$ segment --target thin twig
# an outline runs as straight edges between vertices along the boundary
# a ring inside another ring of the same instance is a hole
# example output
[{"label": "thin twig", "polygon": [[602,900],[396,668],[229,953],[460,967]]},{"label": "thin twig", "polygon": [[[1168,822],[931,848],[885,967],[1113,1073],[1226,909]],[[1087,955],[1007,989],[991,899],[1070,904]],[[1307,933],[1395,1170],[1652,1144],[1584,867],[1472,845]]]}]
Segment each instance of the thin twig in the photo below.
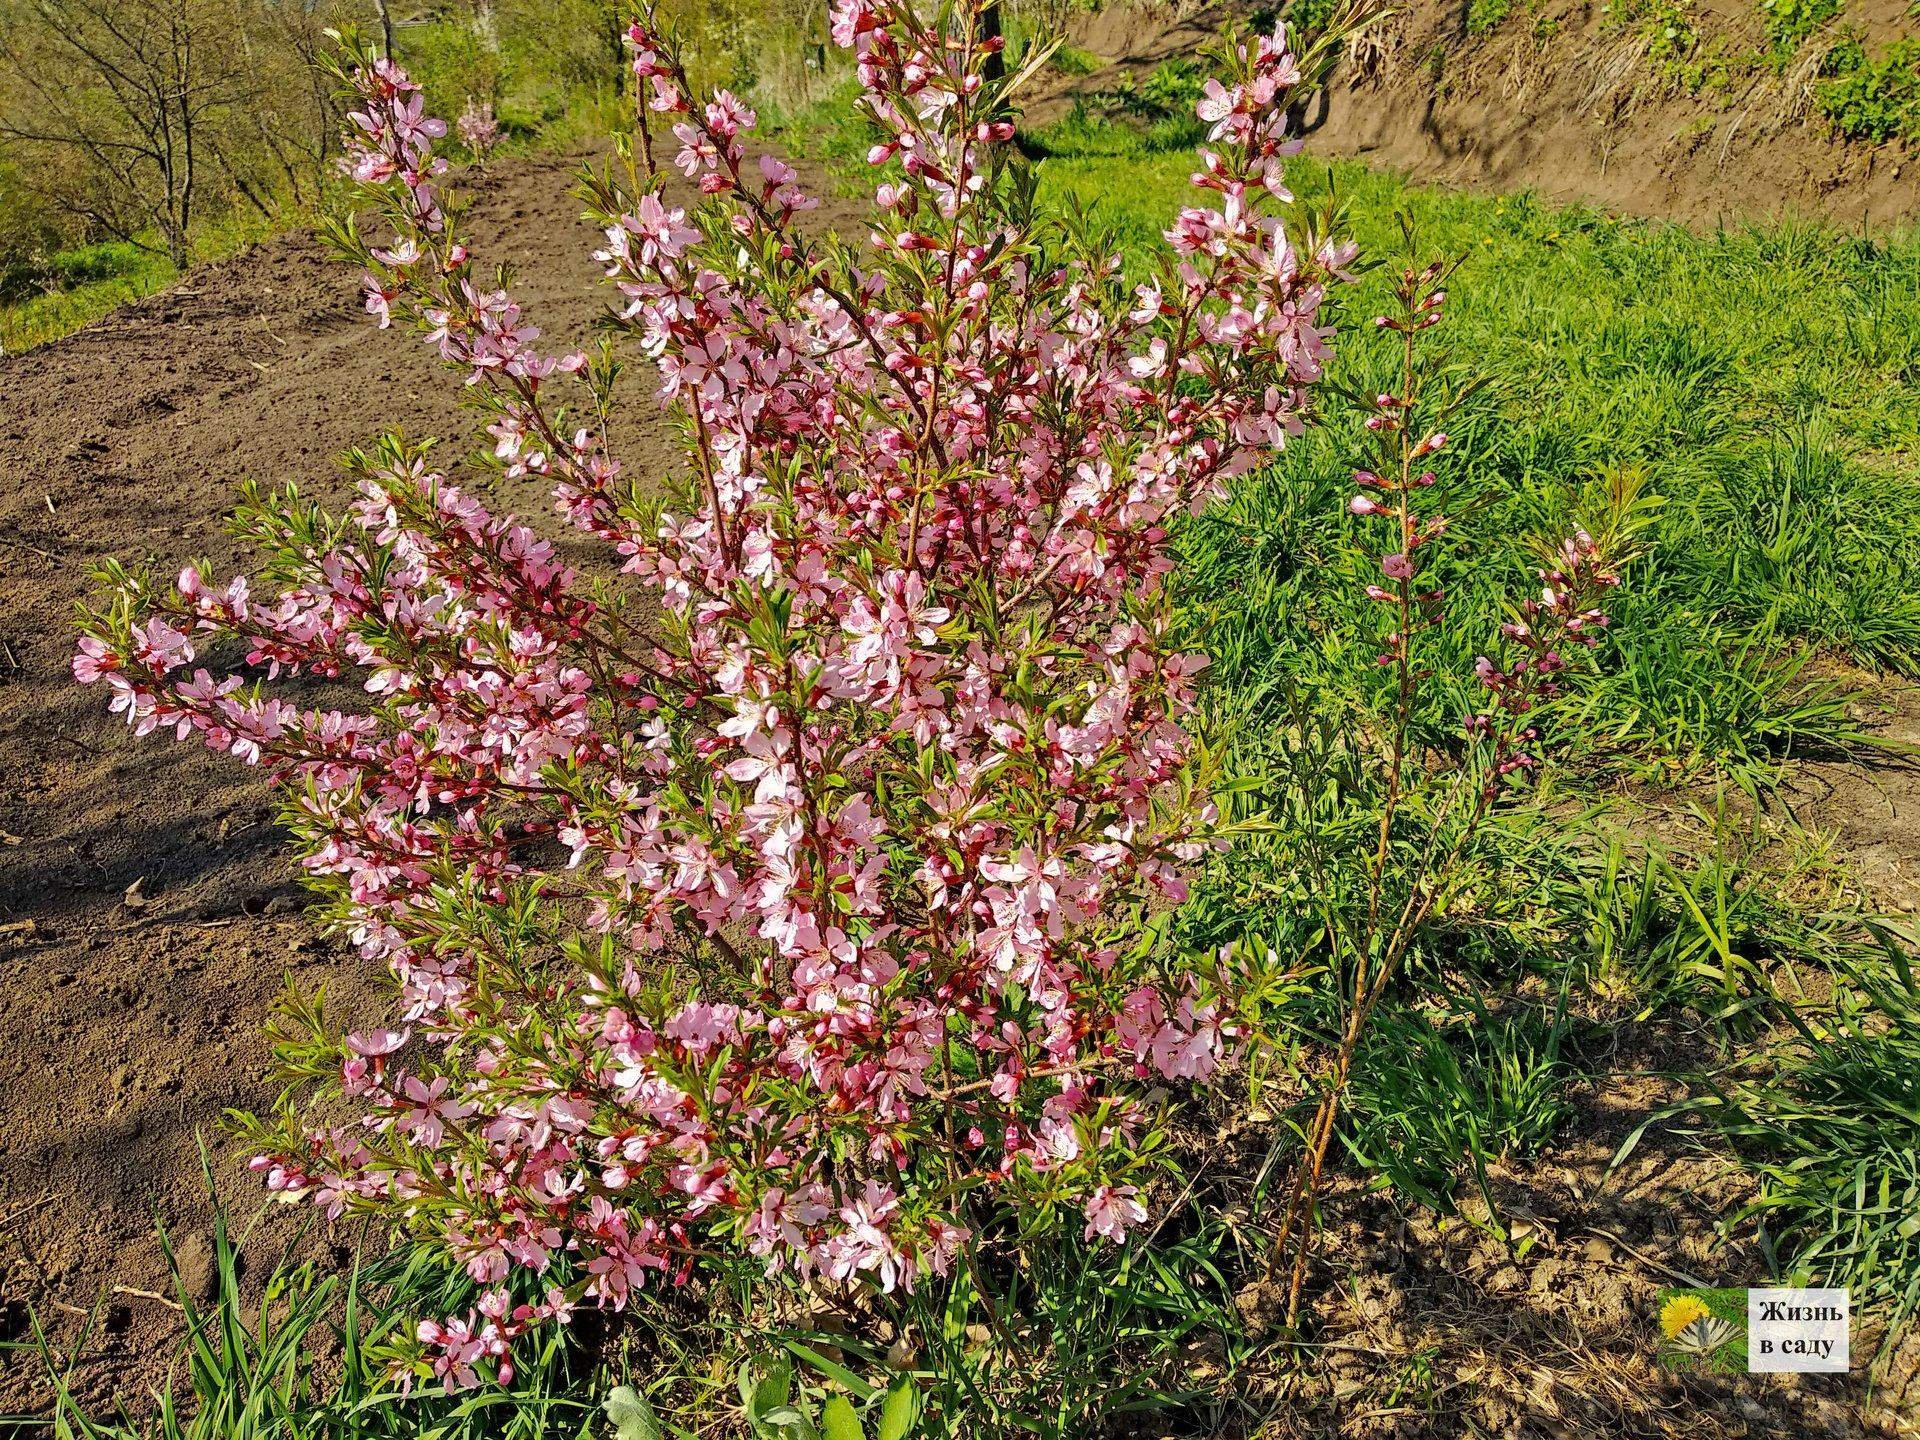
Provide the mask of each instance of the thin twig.
[{"label": "thin twig", "polygon": [[1689,1288],[1700,1289],[1710,1288],[1704,1280],[1668,1266],[1647,1256],[1612,1231],[1596,1226],[1586,1226],[1582,1229],[1587,1233],[1606,1239],[1646,1267]]},{"label": "thin twig", "polygon": [[16,1220],[47,1206],[57,1199],[66,1198],[70,1192],[52,1192],[18,1206],[0,1218],[0,1229],[4,1229]]},{"label": "thin twig", "polygon": [[9,535],[0,534],[0,543],[4,543],[29,552],[41,558],[57,563],[67,563],[68,557],[46,550]]},{"label": "thin twig", "polygon": [[115,1285],[112,1293],[146,1299],[156,1302],[178,1313],[185,1313],[182,1305],[159,1293],[139,1288],[121,1285]]}]

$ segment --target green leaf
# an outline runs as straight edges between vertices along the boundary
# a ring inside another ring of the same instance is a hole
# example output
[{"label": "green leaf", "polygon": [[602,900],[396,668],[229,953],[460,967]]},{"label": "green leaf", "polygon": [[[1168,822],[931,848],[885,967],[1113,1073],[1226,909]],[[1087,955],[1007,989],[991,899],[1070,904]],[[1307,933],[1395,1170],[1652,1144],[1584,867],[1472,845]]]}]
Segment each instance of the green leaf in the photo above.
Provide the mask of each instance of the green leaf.
[{"label": "green leaf", "polygon": [[876,1440],[903,1440],[918,1417],[919,1399],[915,1385],[910,1377],[900,1376],[890,1386],[882,1409]]},{"label": "green leaf", "polygon": [[847,1397],[837,1393],[826,1400],[822,1413],[823,1434],[826,1440],[863,1440],[863,1431],[857,1415]]},{"label": "green leaf", "polygon": [[604,1409],[613,1428],[615,1440],[662,1440],[662,1431],[657,1417],[649,1402],[630,1386],[621,1385],[611,1391],[604,1402]]},{"label": "green leaf", "polygon": [[792,1404],[783,1403],[760,1412],[754,1418],[758,1424],[775,1431],[808,1437],[813,1434],[812,1427],[805,1414]]},{"label": "green leaf", "polygon": [[784,1355],[765,1359],[766,1373],[754,1390],[750,1404],[750,1412],[759,1418],[772,1421],[773,1412],[788,1406],[791,1396],[792,1367]]},{"label": "green leaf", "polygon": [[796,1340],[788,1340],[783,1342],[789,1351],[843,1386],[857,1399],[864,1401],[872,1395],[872,1387],[846,1366],[830,1360],[818,1351]]}]

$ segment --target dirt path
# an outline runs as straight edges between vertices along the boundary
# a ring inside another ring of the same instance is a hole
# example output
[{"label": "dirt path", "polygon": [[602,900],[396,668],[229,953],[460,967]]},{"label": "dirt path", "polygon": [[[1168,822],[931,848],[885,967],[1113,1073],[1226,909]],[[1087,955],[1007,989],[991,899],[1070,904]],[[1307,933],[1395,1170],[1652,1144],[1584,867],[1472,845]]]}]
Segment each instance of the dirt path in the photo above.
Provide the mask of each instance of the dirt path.
[{"label": "dirt path", "polygon": [[[213,1145],[223,1189],[240,1215],[251,1214],[260,1194],[222,1150],[213,1128],[223,1109],[270,1104],[259,1021],[288,973],[347,1007],[374,994],[369,974],[306,926],[266,787],[254,773],[189,745],[131,741],[96,693],[70,681],[71,613],[97,557],[235,560],[219,524],[242,479],[297,483],[320,496],[341,492],[334,455],[390,424],[467,446],[475,417],[456,406],[460,385],[410,334],[376,331],[361,312],[355,276],[308,237],[286,237],[195,273],[181,287],[129,307],[54,346],[0,363],[0,1135],[0,1340],[24,1337],[28,1303],[65,1334],[104,1291],[110,1302],[85,1375],[88,1392],[138,1399],[172,1315],[158,1303],[114,1288],[169,1289],[153,1233],[156,1215],[167,1223],[189,1271],[205,1273],[207,1208],[197,1146]],[[471,220],[480,255],[515,267],[517,296],[550,338],[584,338],[610,295],[589,256],[596,238],[568,191],[581,156],[502,164],[486,181]],[[646,475],[673,464],[673,440],[635,372],[631,433],[615,437],[630,472]],[[42,1376],[31,1354],[0,1351],[0,1415],[20,1408]],[[547,516],[545,497],[531,487],[496,499],[526,515]]]}]

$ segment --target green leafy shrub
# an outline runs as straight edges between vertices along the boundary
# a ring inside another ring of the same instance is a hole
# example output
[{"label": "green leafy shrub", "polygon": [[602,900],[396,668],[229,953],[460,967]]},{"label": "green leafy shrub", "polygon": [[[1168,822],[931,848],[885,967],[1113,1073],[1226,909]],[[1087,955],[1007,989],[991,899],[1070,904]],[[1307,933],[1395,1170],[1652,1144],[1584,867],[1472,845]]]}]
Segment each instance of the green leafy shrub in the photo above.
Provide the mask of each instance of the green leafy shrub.
[{"label": "green leafy shrub", "polygon": [[1850,35],[1830,51],[1815,89],[1817,105],[1843,136],[1880,143],[1897,138],[1920,138],[1920,37],[1899,37],[1876,57],[1869,54],[1859,36]]},{"label": "green leafy shrub", "polygon": [[1469,0],[1466,16],[1466,27],[1469,33],[1475,35],[1487,35],[1498,29],[1512,13],[1514,0]]},{"label": "green leafy shrub", "polygon": [[1761,0],[1760,8],[1773,59],[1778,65],[1790,57],[1804,42],[1841,13],[1842,0]]}]

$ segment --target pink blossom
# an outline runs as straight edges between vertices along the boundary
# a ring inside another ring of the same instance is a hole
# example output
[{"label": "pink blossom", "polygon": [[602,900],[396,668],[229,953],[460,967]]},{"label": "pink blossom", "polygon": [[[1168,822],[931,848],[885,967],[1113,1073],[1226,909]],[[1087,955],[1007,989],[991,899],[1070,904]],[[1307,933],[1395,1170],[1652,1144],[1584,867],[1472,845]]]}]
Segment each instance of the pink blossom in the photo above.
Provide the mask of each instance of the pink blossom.
[{"label": "pink blossom", "polygon": [[1139,1191],[1132,1185],[1102,1185],[1095,1190],[1085,1203],[1086,1224],[1083,1237],[1089,1241],[1099,1236],[1117,1243],[1124,1242],[1129,1231],[1144,1221],[1148,1215],[1145,1206],[1137,1197]]},{"label": "pink blossom", "polygon": [[[504,478],[549,488],[557,516],[606,562],[584,582],[534,525],[492,511],[445,466],[460,451],[383,438],[349,457],[353,500],[329,518],[291,494],[249,496],[241,527],[271,558],[252,581],[134,582],[93,611],[73,669],[141,734],[163,730],[264,768],[279,784],[300,863],[344,936],[397,986],[389,1025],[331,1038],[300,1010],[301,1107],[254,1163],[278,1193],[414,1226],[487,1288],[471,1313],[421,1323],[417,1338],[432,1371],[457,1386],[510,1376],[514,1340],[579,1304],[621,1309],[717,1248],[885,1292],[916,1286],[1037,1200],[1084,1206],[1088,1235],[1118,1239],[1147,1214],[1131,1184],[1152,1084],[1205,1082],[1225,1062],[1232,1029],[1215,969],[1128,925],[1226,840],[1190,728],[1204,677],[1168,587],[1176,525],[1304,428],[1328,351],[1326,296],[1352,249],[1282,221],[1291,59],[1280,32],[1240,48],[1202,102],[1220,135],[1144,286],[1019,203],[995,154],[1008,123],[985,104],[988,46],[959,43],[967,6],[928,22],[901,0],[835,0],[831,14],[892,164],[859,254],[809,238],[795,168],[749,154],[755,115],[734,95],[692,96],[671,44],[642,24],[626,32],[651,142],[705,197],[692,208],[618,166],[587,184],[613,300],[612,356],[656,365],[687,451],[664,485],[615,454],[621,399],[597,353],[551,342],[467,243],[443,191],[445,132],[402,67],[370,56],[351,68],[346,167],[375,234],[351,241],[375,321],[415,333],[473,399]],[[1544,576],[1540,608],[1592,629],[1573,557]],[[579,1287],[516,1306],[506,1285],[563,1257]],[[961,1185],[927,1180],[956,1134]]]}]

